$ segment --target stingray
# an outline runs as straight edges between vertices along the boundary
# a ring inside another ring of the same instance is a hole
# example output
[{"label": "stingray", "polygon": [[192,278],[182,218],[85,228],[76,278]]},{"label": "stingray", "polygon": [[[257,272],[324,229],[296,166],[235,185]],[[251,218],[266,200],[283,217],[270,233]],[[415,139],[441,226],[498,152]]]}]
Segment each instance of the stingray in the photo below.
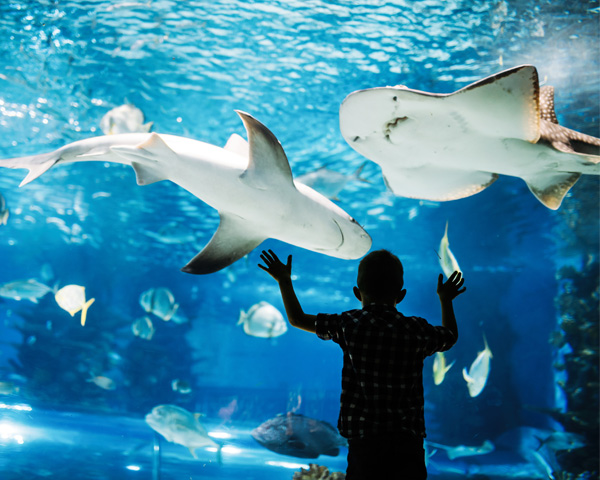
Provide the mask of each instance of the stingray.
[{"label": "stingray", "polygon": [[558,209],[564,197],[582,174],[600,175],[600,139],[560,126],[554,112],[554,89],[550,86],[539,87],[537,69],[529,64],[506,70],[478,81],[450,94],[438,94],[409,89],[403,86],[373,88],[354,92],[347,96],[340,107],[340,130],[349,145],[364,156],[380,165],[388,187],[398,196],[435,201],[448,201],[464,198],[480,192],[498,179],[499,175],[522,177],[535,197],[550,209]]}]

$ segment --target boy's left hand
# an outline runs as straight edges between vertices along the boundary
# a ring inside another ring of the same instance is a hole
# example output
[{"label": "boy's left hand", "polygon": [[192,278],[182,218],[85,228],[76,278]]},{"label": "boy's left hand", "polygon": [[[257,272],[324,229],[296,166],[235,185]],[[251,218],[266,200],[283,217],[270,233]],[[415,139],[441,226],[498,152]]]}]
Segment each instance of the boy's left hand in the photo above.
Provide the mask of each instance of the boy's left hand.
[{"label": "boy's left hand", "polygon": [[263,250],[260,256],[261,260],[267,265],[258,264],[258,267],[269,273],[279,284],[283,281],[290,280],[291,278],[292,255],[288,255],[287,263],[284,265],[272,250]]}]

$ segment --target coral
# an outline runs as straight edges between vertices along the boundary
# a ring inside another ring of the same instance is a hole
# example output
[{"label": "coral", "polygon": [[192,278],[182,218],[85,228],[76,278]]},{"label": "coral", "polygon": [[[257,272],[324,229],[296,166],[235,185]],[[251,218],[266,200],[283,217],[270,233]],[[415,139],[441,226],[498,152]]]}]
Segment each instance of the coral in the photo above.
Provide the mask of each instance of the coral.
[{"label": "coral", "polygon": [[334,472],[330,473],[327,467],[314,464],[309,464],[309,468],[308,470],[301,468],[300,472],[294,473],[293,480],[345,480],[345,473],[339,472]]}]

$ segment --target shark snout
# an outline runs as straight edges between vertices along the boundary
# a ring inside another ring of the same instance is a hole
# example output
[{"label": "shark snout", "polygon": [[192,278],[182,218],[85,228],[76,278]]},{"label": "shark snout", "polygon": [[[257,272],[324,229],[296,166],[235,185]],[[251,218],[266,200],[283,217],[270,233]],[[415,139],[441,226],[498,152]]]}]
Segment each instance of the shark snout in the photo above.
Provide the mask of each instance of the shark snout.
[{"label": "shark snout", "polygon": [[[333,221],[339,230],[340,236],[340,242],[335,250],[335,254],[331,253],[329,254],[344,259],[356,259],[361,257],[368,252],[372,244],[372,240],[370,236],[354,218],[349,216],[342,222],[333,218]],[[347,238],[353,241],[346,241]]]}]

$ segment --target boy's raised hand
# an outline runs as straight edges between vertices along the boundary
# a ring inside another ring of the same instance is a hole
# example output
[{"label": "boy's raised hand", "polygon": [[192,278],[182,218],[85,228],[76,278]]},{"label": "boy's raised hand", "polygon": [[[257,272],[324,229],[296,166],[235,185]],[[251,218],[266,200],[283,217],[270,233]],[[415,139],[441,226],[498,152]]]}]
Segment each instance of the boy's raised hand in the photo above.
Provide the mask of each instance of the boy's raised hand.
[{"label": "boy's raised hand", "polygon": [[262,269],[268,273],[279,283],[286,280],[290,280],[291,278],[292,255],[288,255],[287,263],[284,265],[272,250],[263,250],[260,256],[261,259],[266,265],[258,264],[258,267]]},{"label": "boy's raised hand", "polygon": [[438,295],[442,301],[447,300],[451,301],[459,295],[466,291],[466,287],[463,287],[464,281],[461,272],[456,271],[452,273],[452,274],[444,284],[443,280],[443,276],[441,273],[438,278],[438,282],[437,291]]}]

